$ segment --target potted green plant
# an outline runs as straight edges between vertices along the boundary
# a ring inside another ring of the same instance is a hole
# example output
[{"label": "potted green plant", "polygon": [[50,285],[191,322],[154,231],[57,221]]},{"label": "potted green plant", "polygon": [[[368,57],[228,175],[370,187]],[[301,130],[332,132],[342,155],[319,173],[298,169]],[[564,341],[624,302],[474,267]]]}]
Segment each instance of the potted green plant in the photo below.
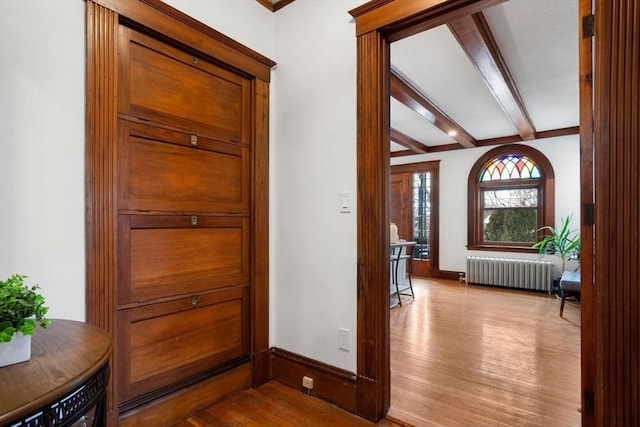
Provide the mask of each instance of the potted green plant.
[{"label": "potted green plant", "polygon": [[566,262],[571,259],[578,259],[580,247],[580,237],[577,231],[570,229],[571,215],[561,219],[559,227],[544,226],[537,230],[547,232],[539,242],[535,243],[532,247],[538,249],[540,256],[548,255],[549,254],[558,256],[562,262],[562,266],[561,273],[565,271]]},{"label": "potted green plant", "polygon": [[44,297],[37,292],[39,285],[28,286],[25,282],[26,276],[14,274],[5,281],[0,281],[0,366],[4,366],[25,361],[30,359],[31,339],[36,326],[46,327],[52,322],[45,317],[49,307],[44,306],[45,302]]}]

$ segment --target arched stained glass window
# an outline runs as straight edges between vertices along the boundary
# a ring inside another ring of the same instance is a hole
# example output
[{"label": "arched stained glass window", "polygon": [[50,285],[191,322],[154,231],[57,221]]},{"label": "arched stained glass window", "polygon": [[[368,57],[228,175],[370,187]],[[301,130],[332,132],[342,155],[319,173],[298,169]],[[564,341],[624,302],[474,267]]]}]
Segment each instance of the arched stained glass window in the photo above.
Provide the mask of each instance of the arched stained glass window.
[{"label": "arched stained glass window", "polygon": [[553,225],[553,170],[551,164],[542,153],[528,146],[514,144],[501,146],[485,153],[474,165],[469,176],[468,249],[514,251],[536,251],[530,247],[536,242],[538,229],[544,225]]},{"label": "arched stained glass window", "polygon": [[479,182],[497,181],[501,181],[517,179],[540,179],[542,175],[535,161],[524,155],[508,154],[493,159],[489,161],[480,173]]}]

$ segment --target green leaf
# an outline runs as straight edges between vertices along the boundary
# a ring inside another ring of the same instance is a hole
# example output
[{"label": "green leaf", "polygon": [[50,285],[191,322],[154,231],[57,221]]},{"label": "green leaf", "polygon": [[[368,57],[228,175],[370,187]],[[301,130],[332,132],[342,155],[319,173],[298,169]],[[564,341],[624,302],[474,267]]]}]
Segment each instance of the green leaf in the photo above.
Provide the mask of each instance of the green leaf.
[{"label": "green leaf", "polygon": [[24,335],[33,335],[36,325],[33,319],[23,319],[19,324],[17,328],[19,332],[20,332]]},{"label": "green leaf", "polygon": [[16,331],[16,329],[12,327],[8,326],[10,327],[5,327],[0,329],[0,342],[7,342],[11,341],[12,337]]},{"label": "green leaf", "polygon": [[573,215],[561,218],[561,223],[559,227],[555,227],[545,226],[538,229],[539,232],[546,232],[541,240],[532,245],[532,247],[538,249],[539,253],[541,257],[548,254],[554,254],[562,259],[563,269],[566,262],[575,251],[579,251],[580,245],[580,237],[577,231],[570,229],[570,223]]},{"label": "green leaf", "polygon": [[9,342],[15,332],[19,331],[25,335],[32,335],[37,325],[39,325],[44,328],[50,324],[50,320],[45,317],[49,307],[44,306],[45,300],[43,296],[37,293],[38,285],[27,286],[24,282],[27,276],[15,274],[4,281],[0,281],[0,342]]}]

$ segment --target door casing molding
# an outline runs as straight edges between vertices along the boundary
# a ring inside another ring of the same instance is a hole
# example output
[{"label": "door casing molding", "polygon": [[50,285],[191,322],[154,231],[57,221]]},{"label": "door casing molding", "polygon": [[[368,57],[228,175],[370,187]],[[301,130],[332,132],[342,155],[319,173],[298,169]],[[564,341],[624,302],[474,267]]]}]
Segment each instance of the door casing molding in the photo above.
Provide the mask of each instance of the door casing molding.
[{"label": "door casing molding", "polygon": [[[389,51],[390,43],[435,27],[458,17],[474,13],[503,2],[505,0],[374,0],[350,11],[356,22],[357,52],[357,148],[358,211],[357,226],[358,257],[357,272],[357,411],[359,415],[376,422],[385,416],[390,404],[390,355],[388,281],[389,274],[385,248],[389,246],[389,210],[388,206],[389,166]],[[584,346],[582,352],[583,368],[591,365],[590,359],[596,356],[590,353],[586,355]],[[590,169],[582,169],[582,180],[593,175]],[[583,390],[593,390],[592,384],[582,383]],[[583,331],[583,343],[586,334],[590,336],[594,331]],[[583,380],[593,377],[583,374]],[[593,416],[586,414],[583,420]],[[583,234],[589,239],[592,234]],[[592,301],[584,301],[588,306]]]}]

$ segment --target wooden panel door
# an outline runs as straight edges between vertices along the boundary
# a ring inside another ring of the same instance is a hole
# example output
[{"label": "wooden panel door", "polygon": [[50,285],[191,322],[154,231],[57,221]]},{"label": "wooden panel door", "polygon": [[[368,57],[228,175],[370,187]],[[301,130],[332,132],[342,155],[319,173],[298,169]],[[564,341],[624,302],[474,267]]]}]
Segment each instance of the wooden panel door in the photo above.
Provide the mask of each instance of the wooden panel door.
[{"label": "wooden panel door", "polygon": [[390,221],[397,223],[400,239],[419,242],[413,250],[412,271],[414,275],[423,276],[432,276],[434,263],[432,257],[436,254],[438,246],[438,211],[437,207],[438,165],[436,161],[418,164],[400,165],[393,166],[390,181]]},{"label": "wooden panel door", "polygon": [[412,241],[411,212],[411,207],[410,174],[406,173],[398,173],[396,174],[391,174],[390,183],[390,222],[395,223],[398,228],[398,235],[399,239],[403,239],[408,241]]},{"label": "wooden panel door", "polygon": [[118,156],[117,160],[118,256],[117,313],[118,331],[116,351],[119,408],[127,411],[191,382],[193,377],[205,377],[250,361],[250,281],[249,250],[251,246],[249,110],[250,82],[246,78],[121,24],[119,28]]},{"label": "wooden panel door", "polygon": [[207,137],[191,134],[186,131],[169,130],[158,125],[154,126],[121,119],[119,123],[118,179],[119,183],[118,200],[118,210],[146,211],[219,212],[239,214],[249,214],[249,145],[217,141]]},{"label": "wooden panel door", "polygon": [[115,338],[116,346],[107,398],[108,425],[173,425],[190,413],[249,386],[262,384],[269,380],[268,185],[269,79],[274,62],[158,0],[86,0],[87,59],[86,64],[87,96],[86,171],[87,205],[87,321],[105,329]]},{"label": "wooden panel door", "polygon": [[176,296],[190,294],[233,286],[243,286],[249,284],[249,230],[248,219],[234,217],[228,218],[211,215],[120,215],[118,224],[119,258],[119,277],[118,302],[121,307]]},{"label": "wooden panel door", "polygon": [[143,395],[181,381],[186,378],[198,375],[224,363],[247,354],[249,350],[249,329],[248,316],[249,307],[248,286],[219,292],[209,292],[156,303],[139,305],[129,309],[119,310],[118,325],[121,333],[117,358],[119,369],[118,393],[120,402],[127,402],[137,396]]},{"label": "wooden panel door", "polygon": [[120,86],[118,110],[120,114],[140,118],[189,130],[198,135],[206,135],[223,141],[248,142],[250,129],[249,125],[250,81],[246,78],[217,66],[203,58],[191,54],[124,26],[119,27],[119,68]]}]

